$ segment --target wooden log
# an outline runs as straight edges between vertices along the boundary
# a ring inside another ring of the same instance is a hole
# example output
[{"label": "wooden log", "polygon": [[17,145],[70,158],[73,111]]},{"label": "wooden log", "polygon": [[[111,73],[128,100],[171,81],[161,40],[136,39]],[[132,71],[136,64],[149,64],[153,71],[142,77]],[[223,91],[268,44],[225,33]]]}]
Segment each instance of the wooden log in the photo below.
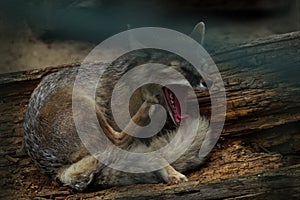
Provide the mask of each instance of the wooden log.
[{"label": "wooden log", "polygon": [[242,177],[237,177],[230,179],[225,179],[211,182],[205,185],[202,185],[197,182],[189,182],[178,185],[167,186],[160,184],[154,185],[150,187],[147,185],[131,186],[120,188],[114,188],[103,191],[86,194],[76,194],[68,196],[69,199],[76,199],[80,198],[87,199],[134,199],[138,200],[143,199],[169,199],[180,200],[184,198],[189,200],[210,199],[295,199],[300,197],[300,189],[299,185],[300,181],[300,165],[286,168],[279,170],[272,170],[268,172],[260,173]]},{"label": "wooden log", "polygon": [[248,141],[253,141],[270,150],[280,152],[286,154],[300,151],[300,140],[299,136],[300,130],[300,85],[299,81],[300,73],[300,45],[299,32],[285,34],[272,36],[266,39],[260,39],[243,45],[230,51],[226,50],[215,55],[214,59],[221,71],[226,84],[227,98],[227,106],[228,110],[227,115],[226,124],[223,135],[233,136],[248,135]]},{"label": "wooden log", "polygon": [[[60,186],[42,174],[34,167],[29,158],[20,151],[22,144],[22,131],[23,115],[31,93],[43,76],[55,71],[74,66],[78,64],[0,75],[0,176],[0,196],[9,199],[40,197],[45,198],[94,198],[124,198],[139,197],[166,198],[173,199],[185,197],[197,199],[224,198],[262,198],[272,194],[275,189],[286,195],[293,197],[299,193],[296,186],[300,184],[299,175],[300,151],[300,90],[299,83],[300,67],[300,32],[272,36],[247,43],[231,49],[221,49],[216,52],[213,57],[222,75],[225,84],[227,96],[227,114],[224,130],[218,143],[211,154],[208,163],[198,170],[188,174],[189,179],[196,182],[190,182],[185,185],[169,186],[164,184],[115,188],[96,193],[92,192],[73,194],[68,188]],[[201,103],[201,111],[205,111],[209,106],[209,97],[199,92],[199,99]],[[275,169],[276,171],[263,173],[263,180],[257,175],[245,176],[247,175]],[[247,177],[238,177],[242,175]]]}]

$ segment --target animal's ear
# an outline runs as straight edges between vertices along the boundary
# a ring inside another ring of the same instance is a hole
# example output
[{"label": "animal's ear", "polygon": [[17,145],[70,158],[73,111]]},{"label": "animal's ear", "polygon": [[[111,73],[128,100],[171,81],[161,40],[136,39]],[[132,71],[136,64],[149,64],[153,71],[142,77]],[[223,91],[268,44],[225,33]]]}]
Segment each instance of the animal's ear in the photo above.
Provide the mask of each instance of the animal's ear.
[{"label": "animal's ear", "polygon": [[200,22],[198,23],[197,23],[192,32],[190,35],[190,37],[191,37],[202,45],[203,45],[205,36],[205,26],[204,22]]}]

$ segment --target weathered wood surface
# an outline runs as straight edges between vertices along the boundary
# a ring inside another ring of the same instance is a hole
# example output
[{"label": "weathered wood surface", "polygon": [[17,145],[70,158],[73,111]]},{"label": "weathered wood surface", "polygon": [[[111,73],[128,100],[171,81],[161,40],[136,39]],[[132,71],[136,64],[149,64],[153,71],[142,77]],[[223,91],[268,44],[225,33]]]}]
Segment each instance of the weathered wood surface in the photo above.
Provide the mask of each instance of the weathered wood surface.
[{"label": "weathered wood surface", "polygon": [[180,200],[184,198],[189,200],[210,199],[252,199],[256,198],[263,199],[296,199],[300,197],[300,189],[299,185],[300,181],[300,165],[299,165],[279,170],[272,170],[268,172],[254,174],[247,176],[220,180],[211,182],[205,185],[201,185],[198,181],[193,181],[176,185],[166,186],[162,184],[152,185],[145,185],[131,186],[120,188],[113,188],[105,191],[93,192],[88,194],[70,195],[68,199],[76,199],[80,198],[89,199],[134,199],[138,200],[143,199],[147,200],[150,199],[169,199]]},{"label": "weathered wood surface", "polygon": [[[191,172],[188,176],[191,181],[199,181],[177,186],[157,185],[135,186],[106,190],[96,193],[92,192],[77,194],[73,194],[69,189],[58,185],[42,174],[33,166],[28,157],[21,152],[23,115],[31,93],[43,76],[61,69],[74,66],[75,65],[65,66],[0,75],[0,177],[0,197],[13,199],[20,198],[27,199],[33,197],[52,198],[90,198],[96,195],[99,198],[127,198],[143,196],[149,198],[150,193],[153,198],[180,198],[185,197],[197,199],[201,198],[210,199],[232,198],[236,197],[248,199],[263,198],[274,193],[278,194],[295,195],[299,193],[296,186],[300,185],[299,176],[299,165],[287,169],[282,167],[295,165],[300,163],[300,85],[299,81],[300,73],[300,31],[261,39],[230,49],[220,50],[212,56],[221,72],[225,84],[227,96],[227,109],[226,123],[221,138],[212,153],[208,163],[199,170]],[[270,170],[277,169],[274,174],[264,173],[263,178],[254,175],[249,178],[237,178],[237,176],[246,175]],[[199,94],[203,112],[208,107],[209,101],[208,96]],[[212,183],[208,183],[214,180],[219,180]],[[230,178],[225,180],[217,179]]]}]

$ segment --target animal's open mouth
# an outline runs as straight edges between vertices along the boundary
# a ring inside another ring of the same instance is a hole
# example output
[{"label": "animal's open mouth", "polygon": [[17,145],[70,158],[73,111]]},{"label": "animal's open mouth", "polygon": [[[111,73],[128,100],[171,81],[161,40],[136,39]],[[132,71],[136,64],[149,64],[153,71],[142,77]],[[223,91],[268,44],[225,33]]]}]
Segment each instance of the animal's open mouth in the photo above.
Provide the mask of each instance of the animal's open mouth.
[{"label": "animal's open mouth", "polygon": [[[167,87],[163,87],[164,94],[166,98],[166,100],[168,104],[169,110],[170,115],[173,121],[176,125],[180,125],[184,119],[188,117],[189,116],[185,114],[185,99],[186,99],[184,91],[180,92],[178,92],[178,97]],[[182,98],[180,99],[182,103],[179,102],[178,98]]]}]

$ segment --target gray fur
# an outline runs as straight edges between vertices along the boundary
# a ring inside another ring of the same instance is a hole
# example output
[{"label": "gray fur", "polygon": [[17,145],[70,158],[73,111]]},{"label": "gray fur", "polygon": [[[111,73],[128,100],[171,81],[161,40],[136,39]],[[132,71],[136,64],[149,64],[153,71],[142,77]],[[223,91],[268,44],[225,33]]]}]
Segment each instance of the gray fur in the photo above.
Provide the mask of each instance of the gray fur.
[{"label": "gray fur", "polygon": [[[208,131],[209,121],[205,117],[201,117],[197,134],[193,142],[185,153],[168,168],[143,174],[126,173],[108,167],[102,164],[92,156],[88,152],[78,136],[76,130],[73,119],[72,106],[72,91],[75,78],[79,69],[75,67],[46,76],[34,91],[31,97],[25,117],[24,130],[24,134],[25,148],[37,167],[54,179],[58,179],[62,183],[78,190],[82,190],[91,185],[98,187],[109,187],[119,185],[126,185],[140,183],[178,182],[187,180],[185,176],[180,174],[188,170],[195,169],[204,162],[198,156],[204,138]],[[96,93],[96,101],[90,104],[88,98],[81,94],[76,94],[77,98],[83,100],[83,106],[96,106],[106,119],[109,126],[116,131],[120,131],[113,120],[109,104],[112,89],[117,80],[125,73],[136,65],[143,63],[149,63],[159,61],[170,66],[182,73],[190,82],[194,86],[200,82],[200,76],[184,61],[169,55],[165,57],[165,52],[154,53],[150,50],[142,53],[135,52],[133,57],[125,57],[112,64],[99,82]],[[152,138],[146,141],[134,139],[124,143],[122,147],[130,152],[148,152],[159,149],[169,143],[178,129],[168,116],[167,124],[161,132]],[[161,91],[161,86],[144,86],[143,92],[135,94],[135,103],[130,110],[136,114],[142,105],[144,101],[151,103],[160,103],[166,106],[161,98],[149,100],[157,94],[156,91]],[[106,65],[102,64],[87,65],[85,82],[86,90],[90,88],[89,82],[97,70],[100,70]],[[96,125],[89,124],[89,116],[85,116],[84,113],[76,113],[82,116],[82,120],[86,127],[92,127]],[[180,149],[183,138],[175,146]],[[179,65],[173,66],[174,58]],[[147,121],[147,117],[145,118],[141,117],[142,120]],[[133,163],[132,168],[133,166],[139,163]],[[150,160],[148,164],[152,164]]]}]

